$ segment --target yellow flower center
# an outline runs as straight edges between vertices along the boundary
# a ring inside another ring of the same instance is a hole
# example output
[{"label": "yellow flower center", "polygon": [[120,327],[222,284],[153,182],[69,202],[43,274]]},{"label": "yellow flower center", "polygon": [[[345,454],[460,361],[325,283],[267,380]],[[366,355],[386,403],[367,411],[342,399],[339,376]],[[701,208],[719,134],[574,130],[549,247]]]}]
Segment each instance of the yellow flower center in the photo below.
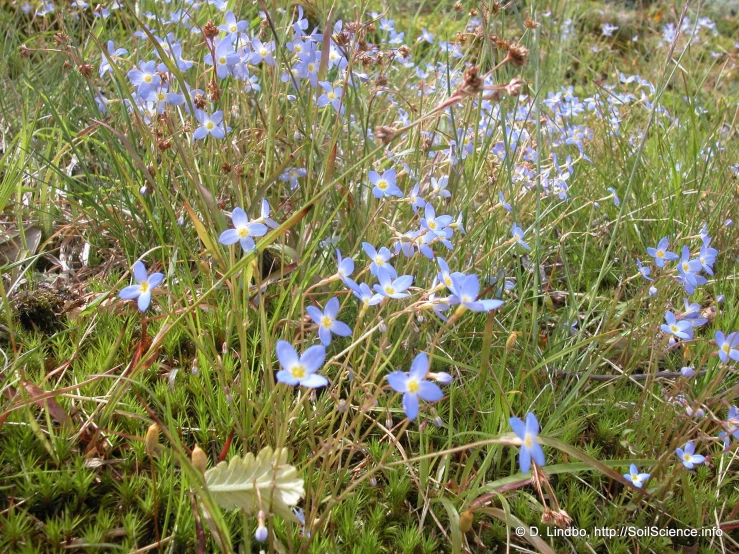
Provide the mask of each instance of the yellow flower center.
[{"label": "yellow flower center", "polygon": [[661,258],[663,258],[665,254],[666,253],[662,250],[658,250],[656,254],[656,257]]},{"label": "yellow flower center", "polygon": [[526,433],[524,439],[524,444],[527,449],[531,448],[533,443],[533,439],[530,433]]},{"label": "yellow flower center", "polygon": [[672,325],[670,325],[670,330],[674,333],[678,332],[679,330],[679,328],[674,324]]},{"label": "yellow flower center", "polygon": [[237,232],[240,238],[247,238],[249,235],[249,229],[246,227],[242,227],[238,228]]},{"label": "yellow flower center", "polygon": [[306,373],[306,369],[304,365],[301,364],[297,364],[291,368],[290,372],[293,377],[297,379],[301,379],[305,377]]},{"label": "yellow flower center", "polygon": [[390,286],[386,286],[388,287],[385,287],[385,292],[389,295],[395,294],[395,290],[394,287]]},{"label": "yellow flower center", "polygon": [[388,183],[386,180],[382,179],[378,181],[377,186],[382,190],[386,190],[388,187]]},{"label": "yellow flower center", "polygon": [[235,32],[237,31],[237,26],[234,24],[229,27],[230,32],[234,33]]},{"label": "yellow flower center", "polygon": [[452,281],[449,275],[444,277],[444,282],[447,286],[451,286],[452,285]]},{"label": "yellow flower center", "polygon": [[226,57],[222,56],[218,59],[219,64],[221,65],[225,65],[226,63]]},{"label": "yellow flower center", "polygon": [[144,293],[149,291],[149,284],[147,281],[143,281],[145,282],[140,283],[139,288],[141,293]]},{"label": "yellow flower center", "polygon": [[721,348],[724,352],[728,354],[730,350],[730,344],[727,342],[725,342],[722,346]]},{"label": "yellow flower center", "polygon": [[209,130],[212,130],[214,127],[215,126],[213,122],[211,121],[209,121],[205,123],[205,127]]},{"label": "yellow flower center", "polygon": [[259,52],[261,57],[266,57],[268,53],[266,49],[267,48],[261,48]]},{"label": "yellow flower center", "polygon": [[436,229],[437,225],[438,224],[434,221],[436,220],[431,220],[427,222],[428,227],[432,230]]},{"label": "yellow flower center", "polygon": [[334,100],[336,96],[334,92],[330,92],[326,94],[330,100]]},{"label": "yellow flower center", "polygon": [[407,382],[407,391],[412,394],[418,393],[417,392],[419,388],[419,384],[417,380],[415,379],[409,379]]},{"label": "yellow flower center", "polygon": [[640,483],[641,481],[639,475],[632,475],[631,478],[632,482],[636,483]]},{"label": "yellow flower center", "polygon": [[321,326],[325,328],[329,328],[332,326],[333,320],[331,317],[325,316],[321,318]]},{"label": "yellow flower center", "polygon": [[684,453],[683,458],[686,461],[690,461],[691,457],[688,453]]},{"label": "yellow flower center", "polygon": [[148,74],[143,77],[144,81],[148,83],[151,83],[153,79],[151,75]]}]

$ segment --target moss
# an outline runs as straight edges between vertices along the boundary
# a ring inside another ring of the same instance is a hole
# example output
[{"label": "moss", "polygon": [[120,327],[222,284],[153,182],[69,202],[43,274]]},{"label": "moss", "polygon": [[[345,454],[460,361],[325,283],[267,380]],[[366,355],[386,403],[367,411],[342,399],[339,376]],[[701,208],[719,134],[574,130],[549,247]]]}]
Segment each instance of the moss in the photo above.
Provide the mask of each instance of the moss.
[{"label": "moss", "polygon": [[13,297],[12,304],[16,319],[25,331],[37,331],[43,334],[50,335],[62,328],[66,318],[63,311],[64,305],[64,296],[62,292],[48,287],[40,287],[19,292]]}]

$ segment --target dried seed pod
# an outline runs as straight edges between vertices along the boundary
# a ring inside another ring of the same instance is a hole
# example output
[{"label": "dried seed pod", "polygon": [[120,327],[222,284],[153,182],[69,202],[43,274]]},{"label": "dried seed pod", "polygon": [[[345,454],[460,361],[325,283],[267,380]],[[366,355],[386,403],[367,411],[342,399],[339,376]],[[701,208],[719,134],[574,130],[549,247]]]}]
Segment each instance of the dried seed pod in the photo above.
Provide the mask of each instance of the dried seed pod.
[{"label": "dried seed pod", "polygon": [[194,467],[202,474],[204,474],[207,468],[207,458],[206,453],[199,447],[200,446],[196,444],[192,452],[191,460]]}]

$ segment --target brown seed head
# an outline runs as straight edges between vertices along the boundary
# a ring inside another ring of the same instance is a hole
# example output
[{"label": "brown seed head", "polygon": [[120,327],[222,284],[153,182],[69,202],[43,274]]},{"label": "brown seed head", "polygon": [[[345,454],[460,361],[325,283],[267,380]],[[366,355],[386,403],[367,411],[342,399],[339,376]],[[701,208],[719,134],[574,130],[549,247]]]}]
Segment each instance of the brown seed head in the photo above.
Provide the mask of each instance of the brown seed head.
[{"label": "brown seed head", "polygon": [[90,78],[93,72],[93,66],[90,64],[80,64],[76,67],[79,72],[79,73],[86,77]]},{"label": "brown seed head", "polygon": [[388,144],[395,138],[397,129],[389,126],[379,126],[375,128],[375,138],[384,145]]},{"label": "brown seed head", "polygon": [[203,27],[203,33],[204,37],[208,40],[212,40],[217,37],[220,33],[220,31],[213,20],[209,20]]},{"label": "brown seed head", "polygon": [[528,60],[529,51],[526,47],[516,44],[511,44],[508,49],[508,53],[507,57],[514,65],[519,67],[525,65]]}]

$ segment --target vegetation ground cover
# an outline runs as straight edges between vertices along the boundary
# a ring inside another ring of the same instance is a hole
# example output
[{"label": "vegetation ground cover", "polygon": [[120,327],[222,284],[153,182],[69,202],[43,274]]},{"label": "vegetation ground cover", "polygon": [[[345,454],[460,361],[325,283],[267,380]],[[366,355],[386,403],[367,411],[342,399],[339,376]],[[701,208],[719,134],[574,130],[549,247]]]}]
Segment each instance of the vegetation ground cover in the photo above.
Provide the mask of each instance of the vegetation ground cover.
[{"label": "vegetation ground cover", "polygon": [[18,0],[0,5],[3,64],[0,68],[0,351],[0,551],[5,552],[117,551],[134,552],[739,552],[737,361],[739,357],[736,214],[739,177],[737,130],[739,30],[730,3],[616,2],[268,2],[124,0],[100,4]]}]

